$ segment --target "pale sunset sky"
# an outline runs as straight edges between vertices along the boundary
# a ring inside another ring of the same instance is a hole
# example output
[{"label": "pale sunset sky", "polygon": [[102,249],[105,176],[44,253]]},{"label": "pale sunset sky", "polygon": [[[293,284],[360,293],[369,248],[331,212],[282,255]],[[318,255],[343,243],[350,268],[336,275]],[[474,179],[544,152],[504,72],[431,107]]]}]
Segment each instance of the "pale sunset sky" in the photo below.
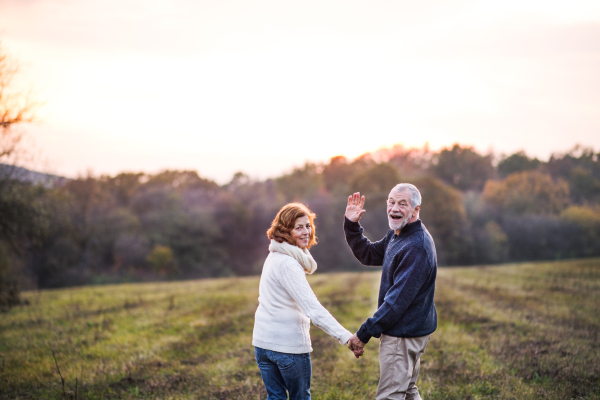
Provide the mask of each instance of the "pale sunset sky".
[{"label": "pale sunset sky", "polygon": [[578,143],[600,151],[600,1],[504,0],[345,1],[219,0],[0,0],[0,37],[4,50],[21,65],[17,85],[33,92],[42,105],[37,114],[37,122],[23,127],[30,145],[40,154],[34,167],[73,178],[91,171],[94,175],[134,171],[156,172],[163,169],[195,169],[203,176],[224,184],[240,169],[255,178],[275,177],[307,161],[325,161],[339,153],[351,157],[396,144],[437,149],[457,143],[500,154],[521,150],[546,160],[552,152],[565,152]]}]

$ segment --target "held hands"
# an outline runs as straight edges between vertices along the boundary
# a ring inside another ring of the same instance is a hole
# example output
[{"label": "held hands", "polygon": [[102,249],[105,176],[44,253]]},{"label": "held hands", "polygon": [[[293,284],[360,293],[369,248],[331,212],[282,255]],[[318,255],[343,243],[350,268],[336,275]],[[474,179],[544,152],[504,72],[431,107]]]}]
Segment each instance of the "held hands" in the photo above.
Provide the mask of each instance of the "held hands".
[{"label": "held hands", "polygon": [[361,356],[362,356],[364,352],[364,348],[365,344],[354,334],[348,341],[346,344],[348,348],[352,351],[353,351],[354,355],[357,359]]},{"label": "held hands", "polygon": [[365,197],[363,196],[361,197],[359,192],[357,192],[352,195],[348,197],[348,201],[347,206],[345,213],[345,217],[354,222],[358,222],[365,211],[363,207],[364,207]]}]

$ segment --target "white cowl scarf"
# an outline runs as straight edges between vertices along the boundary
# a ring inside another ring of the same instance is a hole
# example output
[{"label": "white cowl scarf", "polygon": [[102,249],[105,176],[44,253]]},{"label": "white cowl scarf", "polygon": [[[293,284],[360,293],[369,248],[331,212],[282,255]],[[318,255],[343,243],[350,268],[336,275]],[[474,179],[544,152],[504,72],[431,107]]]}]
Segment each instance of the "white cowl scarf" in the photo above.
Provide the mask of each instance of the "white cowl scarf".
[{"label": "white cowl scarf", "polygon": [[289,256],[297,260],[304,269],[306,274],[311,274],[315,272],[317,268],[317,264],[310,253],[306,248],[303,249],[297,246],[284,242],[280,243],[272,239],[269,248],[269,252],[276,252],[284,254]]}]

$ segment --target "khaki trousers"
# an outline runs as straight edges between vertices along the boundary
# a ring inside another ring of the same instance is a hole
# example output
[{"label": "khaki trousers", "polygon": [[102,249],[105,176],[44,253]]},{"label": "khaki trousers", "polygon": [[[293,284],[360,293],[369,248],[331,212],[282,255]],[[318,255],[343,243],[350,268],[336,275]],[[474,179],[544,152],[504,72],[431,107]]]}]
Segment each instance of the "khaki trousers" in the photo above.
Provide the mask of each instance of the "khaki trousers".
[{"label": "khaki trousers", "polygon": [[382,400],[386,399],[395,400],[421,400],[416,383],[418,377],[420,365],[420,358],[423,353],[431,335],[421,337],[407,338],[395,337],[382,334],[380,341],[379,353],[380,367],[380,379],[375,400]]}]

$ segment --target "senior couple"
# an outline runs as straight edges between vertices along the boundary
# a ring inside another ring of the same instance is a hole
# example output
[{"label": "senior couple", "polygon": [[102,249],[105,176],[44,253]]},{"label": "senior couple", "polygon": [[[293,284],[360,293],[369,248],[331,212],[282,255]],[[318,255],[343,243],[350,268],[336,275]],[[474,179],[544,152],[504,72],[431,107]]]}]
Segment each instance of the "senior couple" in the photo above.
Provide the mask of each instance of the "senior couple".
[{"label": "senior couple", "polygon": [[377,311],[366,320],[355,334],[348,331],[320,304],[307,281],[306,276],[315,272],[317,264],[308,251],[316,241],[313,213],[305,206],[299,203],[288,204],[279,211],[266,235],[271,239],[270,252],[263,266],[259,289],[259,305],[256,312],[252,343],[255,347],[255,357],[270,400],[288,399],[293,400],[310,400],[311,365],[310,356],[312,349],[309,331],[310,321],[353,351],[356,358],[362,356],[364,346],[373,337],[380,338],[379,350],[380,376],[376,399],[421,399],[416,384],[419,372],[420,360],[431,334],[437,328],[437,315],[433,300],[437,268],[436,252],[432,237],[419,219],[421,194],[413,184],[400,183],[390,191],[387,201],[387,212],[390,229],[384,238],[372,243],[365,237],[359,221],[364,212],[365,198],[358,193],[349,196],[345,213],[344,230],[347,242],[356,258],[366,266],[382,266],[382,271]]}]

